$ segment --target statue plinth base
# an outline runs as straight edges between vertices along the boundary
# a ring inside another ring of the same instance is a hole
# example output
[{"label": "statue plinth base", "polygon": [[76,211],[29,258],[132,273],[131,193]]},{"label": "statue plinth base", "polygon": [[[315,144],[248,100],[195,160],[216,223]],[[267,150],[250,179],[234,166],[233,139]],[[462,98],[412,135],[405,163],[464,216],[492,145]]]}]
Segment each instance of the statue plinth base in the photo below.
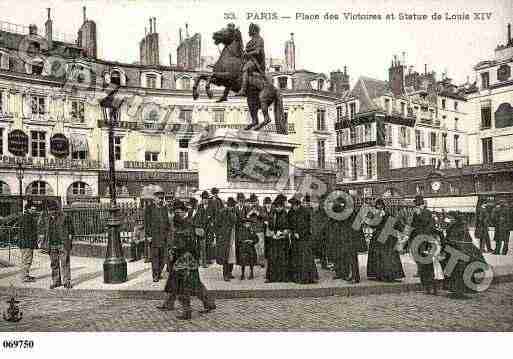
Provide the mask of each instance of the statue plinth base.
[{"label": "statue plinth base", "polygon": [[243,193],[247,196],[253,192],[260,198],[267,196],[275,197],[279,192],[290,196],[294,191],[294,168],[292,164],[292,156],[295,148],[300,146],[296,143],[292,143],[287,135],[282,135],[268,132],[250,131],[241,131],[223,128],[203,136],[193,143],[197,152],[197,157],[199,180],[199,193],[204,190],[210,191],[213,187],[219,188],[219,194],[221,198],[235,197],[237,193]]}]

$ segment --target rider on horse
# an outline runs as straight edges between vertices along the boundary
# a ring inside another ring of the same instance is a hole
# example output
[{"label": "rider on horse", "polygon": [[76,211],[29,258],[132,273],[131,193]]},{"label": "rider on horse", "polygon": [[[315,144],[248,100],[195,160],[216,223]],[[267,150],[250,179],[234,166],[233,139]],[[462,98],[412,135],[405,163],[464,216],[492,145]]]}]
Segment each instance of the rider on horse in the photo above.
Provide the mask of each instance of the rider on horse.
[{"label": "rider on horse", "polygon": [[249,35],[251,39],[246,45],[246,51],[244,56],[245,62],[242,71],[242,82],[241,89],[239,93],[240,96],[246,96],[248,85],[248,79],[250,74],[254,72],[258,72],[265,77],[265,62],[264,39],[259,35],[260,30],[259,26],[253,23],[251,23],[249,27]]}]

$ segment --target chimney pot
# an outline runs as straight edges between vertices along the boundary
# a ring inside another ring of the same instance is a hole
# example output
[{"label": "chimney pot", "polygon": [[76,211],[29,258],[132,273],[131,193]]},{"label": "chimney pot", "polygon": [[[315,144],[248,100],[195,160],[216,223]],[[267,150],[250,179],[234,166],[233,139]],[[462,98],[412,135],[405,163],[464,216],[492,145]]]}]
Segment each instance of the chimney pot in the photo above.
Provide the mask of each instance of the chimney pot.
[{"label": "chimney pot", "polygon": [[51,20],[51,8],[47,8],[48,20]]},{"label": "chimney pot", "polygon": [[84,23],[85,23],[87,19],[86,14],[86,6],[83,6],[83,19]]},{"label": "chimney pot", "polygon": [[154,32],[156,33],[157,32],[156,29],[156,17],[153,18],[154,24]]}]

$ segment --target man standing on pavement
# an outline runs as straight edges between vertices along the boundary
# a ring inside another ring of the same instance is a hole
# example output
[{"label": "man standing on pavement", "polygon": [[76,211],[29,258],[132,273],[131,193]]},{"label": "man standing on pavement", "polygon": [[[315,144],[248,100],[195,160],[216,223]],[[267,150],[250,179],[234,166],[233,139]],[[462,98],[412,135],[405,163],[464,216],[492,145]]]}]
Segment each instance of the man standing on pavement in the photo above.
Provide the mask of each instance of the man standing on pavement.
[{"label": "man standing on pavement", "polygon": [[35,277],[29,275],[30,270],[33,260],[33,253],[37,246],[38,234],[36,206],[31,202],[29,202],[26,207],[25,211],[17,222],[20,228],[19,246],[21,254],[22,270],[22,282],[35,282]]},{"label": "man standing on pavement", "polygon": [[154,282],[158,282],[161,278],[163,268],[166,263],[167,253],[167,244],[170,228],[170,223],[168,209],[164,204],[164,192],[160,191],[153,193],[157,200],[155,206],[150,207],[150,211],[148,218],[149,222],[145,223],[145,227],[146,235],[149,239],[151,243],[151,256],[153,279]]},{"label": "man standing on pavement", "polygon": [[492,213],[492,217],[495,223],[495,230],[494,239],[496,243],[495,251],[494,255],[506,255],[508,251],[510,227],[510,215],[509,210],[505,201],[501,199],[497,204]]},{"label": "man standing on pavement", "polygon": [[184,320],[190,320],[192,316],[191,299],[192,294],[202,301],[204,308],[200,313],[207,313],[217,308],[216,307],[214,300],[209,297],[206,289],[200,279],[198,267],[199,267],[199,257],[197,251],[197,245],[191,224],[186,217],[186,206],[180,201],[175,201],[174,209],[175,215],[173,219],[176,231],[173,243],[171,245],[171,258],[172,268],[166,284],[165,290],[169,295],[165,302],[157,308],[164,310],[173,310],[176,297],[180,302],[183,309],[183,313],[177,316],[177,319]]},{"label": "man standing on pavement", "polygon": [[211,250],[211,238],[212,234],[209,226],[210,218],[210,213],[208,207],[208,203],[209,195],[207,191],[203,191],[201,195],[201,201],[199,207],[193,213],[191,218],[194,229],[199,243],[200,253],[200,263],[202,267],[206,268],[209,261],[208,254]]},{"label": "man standing on pavement", "polygon": [[71,282],[70,259],[70,255],[72,248],[72,237],[74,234],[74,229],[72,221],[68,215],[58,208],[56,202],[51,204],[48,223],[48,233],[49,253],[51,262],[52,278],[52,283],[49,289],[53,289],[59,287],[64,283],[64,287],[68,289],[72,288]]}]

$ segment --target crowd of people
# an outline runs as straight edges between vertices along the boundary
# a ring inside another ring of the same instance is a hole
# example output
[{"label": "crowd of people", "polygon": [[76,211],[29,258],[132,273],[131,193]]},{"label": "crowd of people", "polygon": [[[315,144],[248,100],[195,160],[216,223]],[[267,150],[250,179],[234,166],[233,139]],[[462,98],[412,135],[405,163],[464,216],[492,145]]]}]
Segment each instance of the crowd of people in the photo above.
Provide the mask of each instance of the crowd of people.
[{"label": "crowd of people", "polygon": [[[184,309],[181,319],[191,318],[190,296],[197,296],[203,303],[205,313],[215,309],[215,302],[208,294],[200,278],[199,269],[216,263],[222,266],[222,280],[229,282],[235,278],[235,266],[239,267],[239,280],[255,280],[255,267],[265,268],[265,283],[286,282],[311,284],[319,282],[318,262],[321,269],[333,272],[333,279],[355,284],[361,281],[358,253],[367,252],[366,279],[395,283],[405,277],[400,255],[408,252],[415,261],[424,292],[436,295],[441,285],[461,298],[468,289],[463,279],[466,266],[473,261],[486,263],[479,249],[473,245],[464,216],[456,212],[449,212],[440,220],[429,210],[422,196],[415,197],[413,216],[394,216],[382,198],[365,202],[355,210],[348,201],[348,195],[314,197],[297,194],[289,198],[280,193],[274,198],[266,197],[261,200],[253,193],[247,199],[242,192],[224,201],[219,197],[219,191],[214,187],[210,193],[204,190],[199,201],[193,198],[187,201],[179,200],[160,191],[154,194],[154,200],[144,208],[144,219],[137,220],[130,245],[131,262],[142,259],[151,263],[153,282],[159,282],[167,271],[165,290],[169,295],[159,309],[172,310],[177,299]],[[73,224],[70,218],[57,204],[47,203],[39,214],[31,203],[18,221],[22,230],[20,244],[24,282],[30,282],[36,279],[29,274],[34,249],[38,246],[48,252],[51,260],[52,276],[51,289],[61,286],[71,289],[70,256],[72,246]],[[494,224],[496,242],[504,245],[502,254],[506,254],[510,232],[508,212],[500,204],[492,210],[479,212],[476,234],[487,251],[487,227]],[[445,269],[449,260],[447,246],[465,253],[467,259],[458,261],[454,269],[449,274]],[[416,244],[415,239],[423,236],[429,239]],[[431,254],[433,259],[427,261],[422,259]],[[495,254],[502,253],[496,247]]]}]

